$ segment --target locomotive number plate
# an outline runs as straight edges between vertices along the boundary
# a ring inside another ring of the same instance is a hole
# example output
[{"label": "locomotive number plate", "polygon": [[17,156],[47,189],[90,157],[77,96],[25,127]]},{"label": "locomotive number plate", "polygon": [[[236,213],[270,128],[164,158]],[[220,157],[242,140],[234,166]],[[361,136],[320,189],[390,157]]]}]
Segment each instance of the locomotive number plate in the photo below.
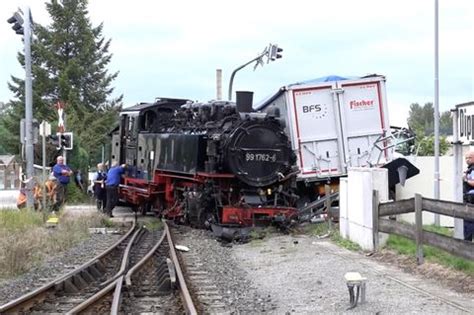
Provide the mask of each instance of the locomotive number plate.
[{"label": "locomotive number plate", "polygon": [[246,162],[252,161],[259,162],[276,162],[277,158],[275,153],[271,154],[261,153],[246,153],[245,158]]}]

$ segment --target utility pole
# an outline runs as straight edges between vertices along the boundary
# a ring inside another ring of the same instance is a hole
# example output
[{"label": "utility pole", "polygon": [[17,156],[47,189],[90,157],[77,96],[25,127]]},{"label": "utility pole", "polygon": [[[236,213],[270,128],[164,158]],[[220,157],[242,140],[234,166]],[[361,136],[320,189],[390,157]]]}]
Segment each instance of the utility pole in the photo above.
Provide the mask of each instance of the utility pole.
[{"label": "utility pole", "polygon": [[[434,67],[434,88],[435,92],[434,99],[434,151],[435,155],[434,176],[434,199],[440,199],[440,181],[439,158],[440,151],[439,146],[439,60],[438,49],[439,45],[438,40],[439,36],[438,35],[438,0],[435,0],[435,8],[434,31],[435,35],[434,38],[435,48],[434,46],[435,53],[434,60],[435,58]],[[440,226],[440,215],[435,213],[434,218],[434,222],[436,226]]]},{"label": "utility pole", "polygon": [[218,100],[222,100],[222,69],[216,69],[216,99]]},{"label": "utility pole", "polygon": [[27,175],[26,185],[27,207],[33,209],[34,207],[34,197],[33,195],[34,183],[33,179],[34,175],[34,170],[33,123],[32,100],[32,87],[31,64],[31,37],[32,33],[31,28],[31,15],[30,8],[26,7],[24,14],[24,19],[19,12],[15,12],[13,16],[6,21],[9,23],[14,24],[12,28],[18,35],[24,35],[25,70],[25,125],[26,143],[25,148],[26,170],[26,177]]}]

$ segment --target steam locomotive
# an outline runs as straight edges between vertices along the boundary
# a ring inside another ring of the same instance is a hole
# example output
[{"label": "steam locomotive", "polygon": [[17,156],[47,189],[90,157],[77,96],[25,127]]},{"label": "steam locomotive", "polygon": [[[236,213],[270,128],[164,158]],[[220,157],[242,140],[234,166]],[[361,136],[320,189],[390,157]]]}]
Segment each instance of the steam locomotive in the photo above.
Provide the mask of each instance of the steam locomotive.
[{"label": "steam locomotive", "polygon": [[128,165],[127,174],[119,190],[120,200],[140,212],[155,211],[161,216],[197,227],[208,227],[213,224],[229,226],[248,226],[271,222],[287,222],[297,215],[296,203],[298,196],[294,193],[296,174],[295,157],[278,112],[259,113],[252,110],[252,92],[238,92],[236,102],[216,101],[201,103],[184,99],[160,98],[153,103],[144,103],[124,109],[120,116],[120,124],[112,134],[112,146],[111,159]]}]

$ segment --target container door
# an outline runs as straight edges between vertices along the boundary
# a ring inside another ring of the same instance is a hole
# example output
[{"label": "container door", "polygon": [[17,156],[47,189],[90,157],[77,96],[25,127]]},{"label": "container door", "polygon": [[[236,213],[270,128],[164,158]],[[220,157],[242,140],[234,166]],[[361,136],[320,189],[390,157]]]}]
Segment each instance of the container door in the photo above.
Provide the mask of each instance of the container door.
[{"label": "container door", "polygon": [[342,129],[347,165],[354,167],[379,165],[385,162],[388,158],[388,150],[384,149],[388,144],[387,142],[382,140],[388,127],[388,123],[384,114],[384,81],[379,79],[348,82],[339,82],[342,92],[338,94],[341,111]]},{"label": "container door", "polygon": [[301,171],[299,178],[305,178],[305,179],[340,175],[343,171],[342,161],[344,161],[342,146],[340,135],[340,125],[339,110],[337,104],[337,98],[333,92],[335,87],[333,83],[326,83],[322,85],[290,90],[289,97],[291,97],[290,103],[294,108],[290,111],[292,115],[292,131],[293,142],[296,146],[295,150],[297,153],[298,165]]}]

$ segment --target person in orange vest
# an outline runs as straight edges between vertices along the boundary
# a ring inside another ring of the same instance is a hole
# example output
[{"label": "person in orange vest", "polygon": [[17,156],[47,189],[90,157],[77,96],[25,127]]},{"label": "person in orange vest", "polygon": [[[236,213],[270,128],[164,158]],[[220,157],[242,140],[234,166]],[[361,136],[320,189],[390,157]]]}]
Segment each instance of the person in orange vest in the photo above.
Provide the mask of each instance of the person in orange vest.
[{"label": "person in orange vest", "polygon": [[[40,202],[42,197],[42,190],[40,186],[36,183],[33,189],[34,207],[35,211],[39,209],[41,204]],[[17,205],[18,209],[20,209],[25,208],[27,204],[26,187],[22,187],[20,190],[20,193],[17,199]]]}]

